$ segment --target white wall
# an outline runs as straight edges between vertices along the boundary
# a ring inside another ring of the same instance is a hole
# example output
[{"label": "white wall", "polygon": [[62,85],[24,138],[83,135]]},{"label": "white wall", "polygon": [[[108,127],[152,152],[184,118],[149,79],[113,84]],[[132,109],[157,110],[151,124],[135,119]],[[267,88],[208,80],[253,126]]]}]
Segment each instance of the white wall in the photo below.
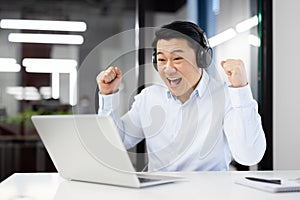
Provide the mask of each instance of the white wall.
[{"label": "white wall", "polygon": [[299,59],[299,53],[300,41],[299,37],[300,33],[300,26],[298,22],[300,15],[299,9],[300,5],[300,1],[296,0],[288,0],[284,1],[280,0],[273,0],[273,133],[274,169],[300,169],[300,158],[299,154],[300,150],[300,131],[299,127],[300,117],[300,87],[299,76],[300,72]]}]

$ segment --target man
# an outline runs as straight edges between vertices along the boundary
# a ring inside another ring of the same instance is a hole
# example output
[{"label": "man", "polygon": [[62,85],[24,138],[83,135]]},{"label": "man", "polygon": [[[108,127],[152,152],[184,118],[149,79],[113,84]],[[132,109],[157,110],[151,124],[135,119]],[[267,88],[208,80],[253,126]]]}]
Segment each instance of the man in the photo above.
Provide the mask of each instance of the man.
[{"label": "man", "polygon": [[117,115],[119,96],[118,87],[122,77],[122,71],[117,67],[111,67],[97,75],[97,83],[100,91],[99,96],[99,115],[110,115],[116,123],[126,148],[131,148],[144,138],[146,139],[148,162],[148,171],[180,171],[217,170],[228,170],[232,158],[244,165],[254,165],[260,161],[265,151],[266,145],[265,137],[261,124],[260,117],[257,112],[257,104],[253,98],[247,79],[244,65],[241,60],[230,59],[222,61],[221,65],[229,79],[231,85],[229,86],[209,76],[205,69],[210,65],[212,58],[212,51],[204,32],[196,25],[190,22],[182,21],[177,21],[166,25],[156,32],[156,37],[153,43],[153,63],[165,85],[153,85],[144,89],[141,93],[137,95],[131,109],[121,118]]}]

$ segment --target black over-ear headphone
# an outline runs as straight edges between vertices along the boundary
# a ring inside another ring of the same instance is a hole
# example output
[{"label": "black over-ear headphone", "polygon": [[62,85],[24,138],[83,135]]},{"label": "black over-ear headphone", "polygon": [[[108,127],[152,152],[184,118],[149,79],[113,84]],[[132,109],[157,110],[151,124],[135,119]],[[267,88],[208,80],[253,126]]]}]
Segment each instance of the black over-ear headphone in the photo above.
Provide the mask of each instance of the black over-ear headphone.
[{"label": "black over-ear headphone", "polygon": [[[206,68],[211,65],[213,54],[212,49],[209,44],[208,40],[205,33],[201,28],[196,25],[192,23],[189,23],[197,33],[200,40],[196,40],[199,44],[200,46],[197,51],[196,54],[196,58],[198,67],[201,68]],[[152,62],[154,67],[156,71],[158,71],[157,64],[157,52],[155,47],[153,50],[152,58]]]}]

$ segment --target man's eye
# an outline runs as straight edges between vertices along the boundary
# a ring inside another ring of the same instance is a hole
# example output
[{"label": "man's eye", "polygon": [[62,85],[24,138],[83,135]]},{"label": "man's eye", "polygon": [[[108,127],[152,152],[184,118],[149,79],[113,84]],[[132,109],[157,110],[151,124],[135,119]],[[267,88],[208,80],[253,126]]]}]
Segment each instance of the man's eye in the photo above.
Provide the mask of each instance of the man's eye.
[{"label": "man's eye", "polygon": [[175,60],[175,61],[184,59],[181,57],[177,57],[173,59]]},{"label": "man's eye", "polygon": [[160,62],[164,62],[166,60],[162,58],[158,58],[159,63]]}]

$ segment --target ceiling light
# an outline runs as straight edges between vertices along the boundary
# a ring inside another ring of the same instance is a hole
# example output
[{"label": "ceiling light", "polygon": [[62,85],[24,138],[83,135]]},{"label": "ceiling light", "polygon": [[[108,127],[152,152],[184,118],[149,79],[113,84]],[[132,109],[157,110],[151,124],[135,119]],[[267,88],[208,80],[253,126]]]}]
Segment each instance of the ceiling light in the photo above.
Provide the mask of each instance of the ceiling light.
[{"label": "ceiling light", "polygon": [[77,62],[76,60],[68,59],[48,59],[30,58],[24,58],[21,64],[27,68],[25,69],[27,72],[40,73],[72,73],[72,72],[76,71]]},{"label": "ceiling light", "polygon": [[51,88],[52,98],[57,99],[59,99],[60,95],[59,93],[60,87],[60,82],[59,77],[60,79],[60,74],[58,73],[52,73],[51,76]]},{"label": "ceiling light", "polygon": [[73,21],[60,21],[40,20],[35,20],[15,19],[2,19],[0,22],[0,27],[4,29],[16,29],[37,30],[43,30],[64,31],[75,31],[82,32],[86,31],[87,27],[86,23],[85,22]]},{"label": "ceiling light", "polygon": [[5,65],[0,64],[0,72],[19,72],[21,70],[21,66],[19,64],[15,64]]},{"label": "ceiling light", "polygon": [[38,34],[20,33],[10,33],[8,36],[8,40],[11,42],[31,43],[38,43],[57,44],[77,44],[75,45],[83,44],[84,40],[83,36],[79,35],[74,35],[54,34]]},{"label": "ceiling light", "polygon": [[16,59],[12,58],[0,58],[0,64],[4,65],[9,64],[16,64],[17,63]]},{"label": "ceiling light", "polygon": [[69,74],[69,101],[70,105],[74,106],[75,105],[77,104],[77,94],[78,96],[77,89],[77,71],[75,71]]},{"label": "ceiling light", "polygon": [[220,33],[210,38],[209,39],[209,43],[211,47],[214,47],[218,45],[231,39],[236,36],[237,33],[236,32],[233,28],[229,28],[231,29],[227,29],[227,30]]},{"label": "ceiling light", "polygon": [[19,64],[18,65],[16,59],[12,58],[0,58],[0,72],[18,72],[22,69],[21,68]]},{"label": "ceiling light", "polygon": [[12,95],[18,100],[40,100],[41,98],[41,97],[36,87],[29,86],[25,87],[15,86],[17,87],[11,86],[13,87],[7,87],[6,89],[6,93]]},{"label": "ceiling light", "polygon": [[24,58],[22,62],[22,65],[26,67],[25,71],[29,72],[38,73],[52,73],[52,97],[55,98],[59,98],[59,73],[68,73],[69,75],[69,101],[70,105],[76,105],[77,103],[77,62],[76,60],[68,59],[49,59],[29,58]]},{"label": "ceiling light", "polygon": [[43,99],[47,99],[51,98],[51,87],[49,86],[43,86],[39,88],[39,92],[43,98]]},{"label": "ceiling light", "polygon": [[260,38],[256,36],[251,34],[251,35],[248,36],[248,42],[251,46],[252,45],[256,47],[259,47],[260,45]]},{"label": "ceiling light", "polygon": [[239,32],[243,32],[248,30],[257,25],[258,25],[258,18],[255,14],[255,16],[241,22],[236,25],[236,31]]}]

